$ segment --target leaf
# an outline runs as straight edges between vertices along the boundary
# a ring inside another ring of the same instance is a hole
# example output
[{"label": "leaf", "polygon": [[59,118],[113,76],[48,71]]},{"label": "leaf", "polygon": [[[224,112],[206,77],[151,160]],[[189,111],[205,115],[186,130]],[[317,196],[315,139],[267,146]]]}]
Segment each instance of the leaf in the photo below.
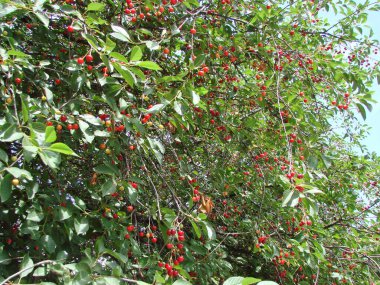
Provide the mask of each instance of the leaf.
[{"label": "leaf", "polygon": [[261,281],[261,279],[259,279],[251,277],[247,277],[242,280],[242,285],[247,285],[254,284]]},{"label": "leaf", "polygon": [[48,126],[47,128],[46,126],[45,135],[45,142],[50,143],[54,143],[52,142],[56,141],[57,137],[55,129],[53,126]]},{"label": "leaf", "polygon": [[116,43],[112,41],[108,36],[106,39],[105,50],[108,52],[112,52],[116,46]]},{"label": "leaf", "polygon": [[85,122],[81,120],[79,120],[79,127],[83,134],[86,141],[90,143],[94,140],[95,136],[96,135],[92,134],[89,128],[91,126]]},{"label": "leaf", "polygon": [[191,91],[193,104],[196,105],[200,102],[200,96],[193,90]]},{"label": "leaf", "polygon": [[39,185],[38,183],[34,183],[32,187],[27,187],[26,192],[27,190],[28,199],[33,199],[36,193],[37,193],[39,189]]},{"label": "leaf", "polygon": [[0,149],[0,161],[4,161],[2,162],[8,163],[8,156],[6,152],[4,150]]},{"label": "leaf", "polygon": [[35,222],[39,222],[43,220],[44,216],[45,215],[41,212],[39,212],[35,210],[31,210],[28,214],[26,218],[27,220]]},{"label": "leaf", "polygon": [[173,106],[175,111],[180,115],[182,116],[184,113],[183,105],[178,101],[175,101]]},{"label": "leaf", "polygon": [[231,277],[227,279],[223,284],[224,285],[241,285],[243,280],[244,280],[244,277]]},{"label": "leaf", "polygon": [[204,63],[205,59],[205,55],[201,54],[202,55],[198,55],[195,60],[194,62],[194,66],[197,67],[201,66]]},{"label": "leaf", "polygon": [[90,3],[87,7],[87,11],[103,11],[106,5],[103,3]]},{"label": "leaf", "polygon": [[22,115],[24,123],[27,123],[29,119],[29,112],[28,103],[26,97],[27,96],[21,96]]},{"label": "leaf", "polygon": [[152,284],[141,281],[137,281],[136,284],[141,285],[150,285]]},{"label": "leaf", "polygon": [[135,189],[129,185],[128,186],[128,197],[131,203],[134,204],[137,200],[137,193],[136,189]]},{"label": "leaf", "polygon": [[119,176],[120,172],[119,169],[114,165],[107,165],[103,164],[103,165],[96,166],[94,169],[95,172],[103,174],[113,175],[118,174]]},{"label": "leaf", "polygon": [[123,63],[127,63],[129,62],[127,58],[123,55],[117,52],[111,52],[110,55],[112,57],[119,60],[119,61]]},{"label": "leaf", "polygon": [[294,207],[298,204],[299,198],[299,192],[294,190],[288,190],[284,192],[284,196],[282,206],[283,207],[287,206]]},{"label": "leaf", "polygon": [[110,194],[114,193],[116,190],[116,183],[112,180],[108,180],[101,186],[101,190],[103,197]]},{"label": "leaf", "polygon": [[33,178],[30,172],[26,170],[21,169],[16,167],[11,167],[4,169],[16,178],[24,177],[29,180],[33,180]]},{"label": "leaf", "polygon": [[131,42],[131,39],[127,31],[122,27],[115,25],[111,25],[111,27],[114,32],[115,33],[111,33],[111,37],[112,36],[122,41],[127,42]]},{"label": "leaf", "polygon": [[259,285],[277,285],[279,284],[273,281],[262,281],[256,284]]},{"label": "leaf", "polygon": [[89,114],[86,114],[78,116],[82,118],[85,120],[89,123],[93,125],[98,126],[102,125],[100,119],[95,117],[94,115]]},{"label": "leaf", "polygon": [[193,284],[185,280],[181,279],[177,280],[171,285],[190,285]]},{"label": "leaf", "polygon": [[56,246],[56,244],[53,238],[49,235],[45,235],[41,238],[41,242],[44,246],[48,253],[54,253]]},{"label": "leaf", "polygon": [[34,14],[36,15],[39,20],[43,23],[46,28],[50,27],[49,26],[49,18],[43,14],[39,12],[35,12]]},{"label": "leaf", "polygon": [[156,50],[160,49],[160,47],[159,43],[152,41],[146,41],[145,43],[148,49],[151,50]]},{"label": "leaf", "polygon": [[60,221],[66,220],[70,218],[72,215],[72,211],[67,208],[63,207],[59,207],[58,210],[57,215],[57,219]]},{"label": "leaf", "polygon": [[0,182],[0,196],[1,202],[5,202],[10,198],[12,190],[12,187],[11,182],[13,178],[12,175],[8,174],[4,176]]},{"label": "leaf", "polygon": [[313,188],[309,190],[304,191],[304,194],[323,194],[324,192],[319,189],[314,187],[315,188]]},{"label": "leaf", "polygon": [[136,64],[137,66],[152,70],[161,70],[161,68],[157,63],[150,61],[140,61],[142,62],[137,62]]},{"label": "leaf", "polygon": [[132,87],[134,86],[134,85],[137,81],[133,73],[131,73],[128,69],[121,67],[121,65],[117,63],[113,63],[113,65],[115,68],[122,76],[128,84]]},{"label": "leaf", "polygon": [[159,112],[166,107],[165,106],[164,104],[157,104],[153,106],[144,113],[153,114],[154,114]]},{"label": "leaf", "polygon": [[81,218],[80,220],[76,219],[74,221],[74,227],[77,234],[80,235],[84,234],[88,231],[89,227],[89,222],[87,218]]},{"label": "leaf", "polygon": [[200,238],[201,236],[201,232],[199,228],[195,222],[191,221],[192,226],[197,237]]},{"label": "leaf", "polygon": [[39,151],[38,153],[40,157],[44,164],[48,166],[53,169],[57,169],[58,168],[61,161],[61,157],[59,153],[54,152],[50,151]]},{"label": "leaf", "polygon": [[210,240],[212,240],[216,239],[216,233],[214,229],[210,223],[205,221],[202,221],[203,224],[206,231],[207,235]]},{"label": "leaf", "polygon": [[365,119],[366,121],[366,111],[362,104],[356,103],[356,105],[364,121]]},{"label": "leaf", "polygon": [[52,145],[47,149],[51,151],[52,151],[69,155],[78,156],[70,147],[63,143],[56,143]]},{"label": "leaf", "polygon": [[[20,271],[24,271],[20,274],[20,278],[22,278],[28,275],[33,271],[34,267],[33,268],[34,263],[32,259],[29,256],[29,254],[26,254],[23,258],[23,259],[20,265]],[[28,270],[25,270],[26,269]]]},{"label": "leaf", "polygon": [[139,61],[142,57],[143,56],[141,48],[138,46],[134,46],[131,51],[130,60],[131,61]]},{"label": "leaf", "polygon": [[0,3],[0,18],[1,18],[11,13],[12,13],[18,9],[14,6],[10,4],[6,3]]}]

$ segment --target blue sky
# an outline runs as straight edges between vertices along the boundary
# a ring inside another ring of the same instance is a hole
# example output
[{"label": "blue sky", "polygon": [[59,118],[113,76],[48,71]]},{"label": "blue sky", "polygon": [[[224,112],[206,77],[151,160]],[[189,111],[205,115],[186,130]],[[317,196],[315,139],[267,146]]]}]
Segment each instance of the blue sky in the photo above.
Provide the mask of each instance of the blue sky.
[{"label": "blue sky", "polygon": [[[373,111],[371,112],[367,111],[367,117],[364,122],[359,113],[358,117],[362,123],[368,125],[369,129],[369,135],[363,140],[363,144],[367,147],[370,152],[375,152],[380,156],[380,87],[377,83],[375,78],[375,81],[371,89],[375,92],[372,98],[379,102],[373,105]],[[373,29],[374,34],[373,38],[380,41],[380,18],[379,12],[373,11],[368,11],[367,25]],[[338,19],[330,9],[330,11],[327,16],[329,21],[331,25],[339,21],[339,17]],[[357,0],[356,3],[363,3],[363,0]]]},{"label": "blue sky", "polygon": [[[373,104],[373,111],[367,113],[367,118],[365,123],[371,127],[370,134],[364,141],[364,143],[368,148],[371,152],[374,151],[380,155],[380,95],[380,87],[376,82],[373,87],[374,93],[373,98],[379,103]],[[374,32],[374,38],[380,41],[380,18],[379,12],[370,11],[368,15],[368,20],[367,25],[371,26]]]}]

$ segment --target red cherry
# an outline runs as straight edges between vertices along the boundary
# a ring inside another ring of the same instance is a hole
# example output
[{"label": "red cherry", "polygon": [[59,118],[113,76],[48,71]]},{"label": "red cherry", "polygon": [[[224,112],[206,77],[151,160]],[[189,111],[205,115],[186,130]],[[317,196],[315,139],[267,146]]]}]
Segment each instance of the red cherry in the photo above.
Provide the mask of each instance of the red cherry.
[{"label": "red cherry", "polygon": [[78,65],[79,63],[80,65],[84,63],[84,59],[82,58],[78,58],[77,61]]},{"label": "red cherry", "polygon": [[139,232],[139,236],[142,237],[146,236],[145,235],[144,232]]},{"label": "red cherry", "polygon": [[88,65],[87,67],[88,71],[92,71],[93,67],[94,66]]},{"label": "red cherry", "polygon": [[67,27],[67,32],[71,33],[74,32],[74,27],[70,25],[70,26]]},{"label": "red cherry", "polygon": [[151,225],[151,230],[154,231],[158,230],[157,229],[157,226],[153,225],[152,227]]},{"label": "red cherry", "polygon": [[196,34],[196,31],[193,27],[190,31],[190,32],[192,35]]},{"label": "red cherry", "polygon": [[180,256],[176,259],[181,263],[184,261],[184,257],[182,256]]},{"label": "red cherry", "polygon": [[157,238],[155,237],[152,238],[152,243],[157,243]]},{"label": "red cherry", "polygon": [[266,7],[268,10],[272,8],[270,7],[272,6],[268,5]]},{"label": "red cherry", "polygon": [[93,56],[90,54],[86,56],[86,62],[92,62],[93,60]]},{"label": "red cherry", "polygon": [[73,130],[78,130],[79,129],[79,125],[75,123],[74,125],[73,123]]},{"label": "red cherry", "polygon": [[135,208],[131,205],[127,207],[127,210],[130,214],[134,209]]},{"label": "red cherry", "polygon": [[134,226],[133,225],[129,225],[128,227],[127,225],[127,231],[130,232],[134,231]]},{"label": "red cherry", "polygon": [[61,80],[59,79],[55,79],[55,83],[56,85],[60,85],[61,84]]},{"label": "red cherry", "polygon": [[163,262],[159,261],[158,264],[159,267],[163,267],[164,266]]},{"label": "red cherry", "polygon": [[169,243],[166,245],[167,249],[172,249],[173,248],[173,244]]},{"label": "red cherry", "polygon": [[177,244],[177,248],[179,249],[183,249],[184,245],[182,244]]},{"label": "red cherry", "polygon": [[20,83],[21,85],[22,79],[20,78],[16,78],[15,81],[15,83],[19,85]]},{"label": "red cherry", "polygon": [[198,71],[198,76],[204,76],[204,72],[205,71],[202,70]]},{"label": "red cherry", "polygon": [[60,121],[62,122],[66,122],[67,120],[67,116],[63,115],[60,116]]},{"label": "red cherry", "polygon": [[163,51],[164,54],[169,54],[170,52],[171,51],[167,48],[166,47]]},{"label": "red cherry", "polygon": [[131,238],[130,237],[130,234],[125,234],[124,238],[127,239]]}]

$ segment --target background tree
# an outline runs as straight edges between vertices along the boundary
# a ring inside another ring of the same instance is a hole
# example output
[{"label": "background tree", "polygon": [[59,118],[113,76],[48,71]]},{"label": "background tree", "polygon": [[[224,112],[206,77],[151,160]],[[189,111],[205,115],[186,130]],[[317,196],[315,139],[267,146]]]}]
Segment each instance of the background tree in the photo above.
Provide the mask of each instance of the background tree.
[{"label": "background tree", "polygon": [[[279,284],[376,284],[380,278],[379,241],[379,158],[374,154],[359,155],[360,141],[366,130],[357,119],[359,113],[364,117],[374,101],[370,88],[375,78],[379,80],[378,43],[373,40],[371,29],[365,26],[367,10],[380,11],[379,2],[329,1],[250,1],[233,0],[209,1],[186,0],[155,1],[1,1],[0,6],[0,84],[0,199],[0,283],[17,283],[118,284],[124,282],[144,284],[251,284],[270,279]],[[336,14],[337,22],[331,24],[325,19],[328,13]]]}]

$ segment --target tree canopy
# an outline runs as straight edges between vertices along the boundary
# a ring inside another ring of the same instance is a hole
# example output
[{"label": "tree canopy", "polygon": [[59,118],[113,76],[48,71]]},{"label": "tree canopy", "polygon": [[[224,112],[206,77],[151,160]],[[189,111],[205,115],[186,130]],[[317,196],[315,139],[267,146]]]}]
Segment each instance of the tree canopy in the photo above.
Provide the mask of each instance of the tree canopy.
[{"label": "tree canopy", "polygon": [[112,1],[68,0],[0,0],[0,238],[0,284],[36,283],[53,284],[176,284],[261,284],[380,284],[379,166],[380,160],[360,143],[369,130],[362,120],[374,104],[372,84],[380,79],[378,56],[379,45],[366,23],[368,11],[380,11],[380,2],[341,0],[337,1],[181,0]]}]

